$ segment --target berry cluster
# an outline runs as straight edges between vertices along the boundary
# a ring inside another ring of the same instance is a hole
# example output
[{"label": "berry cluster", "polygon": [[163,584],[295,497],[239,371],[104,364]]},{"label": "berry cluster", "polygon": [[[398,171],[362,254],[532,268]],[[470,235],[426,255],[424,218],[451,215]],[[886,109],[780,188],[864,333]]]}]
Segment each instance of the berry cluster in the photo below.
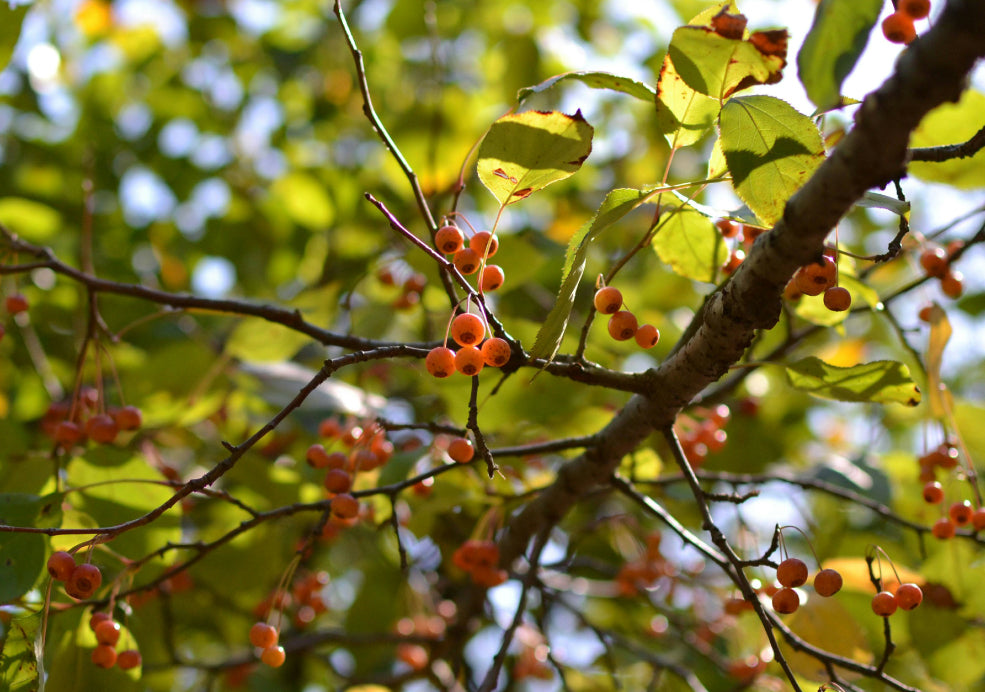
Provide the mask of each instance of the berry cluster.
[{"label": "berry cluster", "polygon": [[686,457],[693,467],[700,467],[704,462],[708,454],[721,451],[727,442],[727,434],[723,429],[732,416],[729,407],[723,403],[711,409],[698,408],[692,411],[693,416],[683,415],[679,416],[675,425],[675,429]]},{"label": "berry cluster", "polygon": [[[445,633],[449,621],[454,618],[458,608],[453,601],[447,600],[441,602],[438,606],[438,613],[430,615],[419,613],[411,617],[403,617],[396,623],[395,628],[396,633],[405,637],[416,636],[439,641]],[[423,645],[404,642],[397,646],[396,657],[414,671],[425,670],[430,660],[430,653]]]},{"label": "berry cluster", "polygon": [[76,599],[83,600],[91,597],[102,583],[102,575],[98,567],[90,563],[76,564],[74,556],[66,551],[55,551],[49,558],[47,562],[47,570],[52,579],[65,583],[65,590],[68,595]]},{"label": "berry cluster", "polygon": [[121,431],[135,431],[142,426],[142,412],[137,406],[104,407],[99,389],[91,387],[81,387],[73,401],[54,402],[50,405],[41,422],[42,430],[62,448],[68,450],[89,440],[99,444],[110,444],[114,442]]},{"label": "berry cluster", "polygon": [[602,314],[610,315],[608,326],[608,332],[615,341],[626,341],[632,337],[641,348],[648,349],[656,345],[660,337],[660,333],[653,325],[647,324],[639,325],[636,316],[631,311],[622,309],[623,305],[623,296],[619,290],[611,286],[603,286],[596,291],[593,302],[596,310]]},{"label": "berry cluster", "polygon": [[429,373],[436,378],[450,377],[456,371],[467,376],[477,375],[485,366],[501,367],[509,361],[512,353],[509,343],[503,339],[497,337],[483,338],[486,333],[486,322],[478,315],[466,312],[456,315],[451,321],[449,331],[450,335],[459,348],[456,352],[447,346],[447,336],[443,345],[433,348],[426,357],[425,365]]},{"label": "berry cluster", "polygon": [[935,244],[928,244],[923,247],[919,257],[919,262],[926,276],[938,279],[943,293],[953,299],[959,298],[963,292],[963,276],[960,271],[951,269],[951,261],[955,254],[963,245],[960,240],[951,243],[945,248]]},{"label": "berry cluster", "polygon": [[930,12],[931,5],[930,0],[899,0],[896,4],[896,10],[882,21],[882,31],[887,40],[893,43],[908,44],[916,38],[916,32],[914,21],[926,18]]},{"label": "berry cluster", "polygon": [[110,614],[103,612],[96,612],[91,617],[89,621],[90,630],[94,633],[98,646],[92,652],[91,659],[94,664],[102,668],[110,668],[115,665],[122,670],[128,670],[140,666],[142,661],[140,653],[135,649],[128,649],[117,653],[116,648],[121,636],[121,625],[113,619]]},{"label": "berry cluster", "polygon": [[[737,239],[730,253],[729,259],[721,268],[726,275],[730,275],[735,272],[738,267],[742,263],[757,237],[763,233],[766,229],[734,221],[727,218],[722,218],[715,221],[715,226],[725,240]],[[741,241],[737,240],[741,234]]]},{"label": "berry cluster", "polygon": [[469,539],[454,552],[452,560],[454,565],[468,573],[475,584],[486,588],[497,586],[505,582],[508,576],[506,571],[498,567],[499,559],[499,548],[492,540]]},{"label": "berry cluster", "polygon": [[435,234],[434,241],[436,248],[445,255],[451,255],[453,264],[462,275],[480,274],[477,286],[480,293],[496,290],[502,286],[505,280],[505,273],[499,265],[487,264],[487,260],[498,252],[499,242],[496,235],[487,231],[474,232],[467,242],[463,232],[457,226],[449,224],[441,227]]},{"label": "berry cluster", "polygon": [[958,528],[970,525],[977,531],[985,530],[985,507],[974,507],[969,500],[953,501],[947,508],[946,514],[943,514],[945,495],[944,487],[936,478],[936,469],[941,469],[946,473],[953,471],[960,465],[960,454],[958,448],[952,443],[946,441],[919,457],[920,480],[925,483],[922,490],[922,496],[925,502],[932,505],[941,505],[943,515],[934,524],[931,529],[932,535],[939,539],[948,539],[954,537]]},{"label": "berry cluster", "polygon": [[[400,286],[400,294],[392,301],[392,307],[397,310],[407,310],[415,306],[420,302],[421,296],[427,284],[427,278],[422,274],[405,269],[401,272],[400,268],[392,265],[386,265],[378,270],[376,274],[377,279],[385,286]],[[401,273],[407,274],[400,282],[397,278]]]},{"label": "berry cluster", "polygon": [[825,307],[834,312],[840,312],[847,311],[851,305],[851,295],[847,289],[838,285],[838,267],[834,259],[826,252],[818,262],[813,262],[798,269],[789,283],[785,291],[785,295],[788,299],[795,300],[802,295],[815,296],[823,294],[823,300]]},{"label": "berry cluster", "polygon": [[626,597],[632,597],[652,587],[660,577],[675,575],[675,567],[666,560],[660,551],[661,534],[657,532],[647,536],[645,552],[636,560],[625,563],[620,569],[615,579],[615,583],[619,594]]}]

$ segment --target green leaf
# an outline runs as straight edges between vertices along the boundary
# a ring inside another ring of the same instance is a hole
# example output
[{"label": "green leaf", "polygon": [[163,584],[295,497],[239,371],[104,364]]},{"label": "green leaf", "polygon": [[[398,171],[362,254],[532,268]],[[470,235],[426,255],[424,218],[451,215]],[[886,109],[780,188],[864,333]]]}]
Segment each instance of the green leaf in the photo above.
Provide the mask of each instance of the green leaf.
[{"label": "green leaf", "polygon": [[270,362],[287,360],[294,356],[303,346],[310,342],[311,338],[281,325],[263,320],[247,319],[238,324],[231,334],[226,345],[226,354],[245,362]]},{"label": "green leaf", "polygon": [[580,72],[569,72],[554,76],[536,85],[520,89],[517,95],[517,102],[521,103],[532,95],[546,91],[563,81],[574,80],[581,82],[594,89],[607,89],[621,92],[647,102],[652,102],[656,93],[650,86],[628,77],[597,71],[582,71]]},{"label": "green leaf", "polygon": [[12,231],[30,241],[43,242],[51,238],[62,225],[60,214],[49,206],[29,199],[14,197],[6,197],[0,200],[0,221]]},{"label": "green leaf", "polygon": [[719,120],[722,147],[734,187],[738,195],[765,225],[773,225],[781,216],[786,202],[806,181],[824,160],[824,146],[819,132],[812,120],[796,111],[792,106],[777,98],[758,95],[732,98],[723,107]]},{"label": "green leaf", "polygon": [[652,246],[661,260],[671,266],[674,272],[684,277],[699,281],[712,282],[716,280],[719,268],[723,266],[728,259],[729,251],[710,219],[704,215],[687,206],[683,206],[668,218],[652,241]]},{"label": "green leaf", "polygon": [[676,71],[669,53],[664,59],[657,85],[656,100],[658,126],[672,148],[689,146],[700,140],[713,126],[721,107],[718,100],[700,93],[688,86]]},{"label": "green leaf", "polygon": [[753,33],[748,39],[727,38],[704,26],[683,26],[674,31],[668,53],[679,75],[688,86],[700,93],[719,99],[725,99],[736,91],[760,84],[770,84],[779,81],[786,62],[787,32],[783,30]]},{"label": "green leaf", "polygon": [[504,206],[517,202],[552,183],[568,177],[578,170],[591,151],[593,129],[577,111],[573,116],[554,111],[550,112],[529,111],[502,117],[493,124],[479,147],[477,166],[480,180]]},{"label": "green leaf", "polygon": [[290,219],[299,225],[315,230],[322,230],[330,224],[335,215],[334,206],[326,190],[325,184],[305,173],[293,172],[277,180],[271,185],[270,193],[276,203],[282,207]]},{"label": "green leaf", "polygon": [[[962,143],[971,138],[982,126],[981,116],[985,109],[985,94],[975,90],[966,90],[957,103],[947,103],[932,110],[922,121],[911,137],[910,147],[927,147]],[[911,174],[923,180],[942,183],[965,189],[985,187],[985,149],[981,149],[973,157],[957,158],[942,162],[912,162],[907,169]]]},{"label": "green leaf", "polygon": [[791,385],[800,390],[821,398],[853,402],[898,403],[913,407],[920,403],[921,393],[911,378],[908,369],[904,364],[894,361],[876,361],[849,367],[833,366],[815,357],[809,357],[785,366],[786,372]]},{"label": "green leaf", "polygon": [[8,2],[0,3],[0,72],[8,65],[21,32],[21,27],[29,5],[20,5],[16,7],[11,7]]},{"label": "green leaf", "polygon": [[[21,597],[32,588],[43,571],[46,557],[46,538],[40,534],[0,532],[0,603],[6,603]],[[52,501],[52,496],[40,497],[36,495],[20,493],[0,493],[0,524],[25,527],[49,526],[60,509],[60,498]]]},{"label": "green leaf", "polygon": [[884,4],[882,0],[821,0],[817,7],[813,24],[797,57],[798,73],[809,97],[821,112],[843,104],[841,85],[853,68],[867,43],[870,31],[877,20]]},{"label": "green leaf", "polygon": [[632,189],[617,189],[609,192],[593,218],[572,237],[568,245],[562,275],[561,286],[555,303],[538,333],[530,354],[532,358],[553,359],[559,349],[574,301],[576,291],[584,272],[589,245],[601,232],[650,199],[654,193],[648,190]]},{"label": "green leaf", "polygon": [[0,687],[11,692],[17,692],[37,689],[38,675],[34,644],[41,621],[41,614],[39,613],[14,619],[6,626],[0,650]]}]

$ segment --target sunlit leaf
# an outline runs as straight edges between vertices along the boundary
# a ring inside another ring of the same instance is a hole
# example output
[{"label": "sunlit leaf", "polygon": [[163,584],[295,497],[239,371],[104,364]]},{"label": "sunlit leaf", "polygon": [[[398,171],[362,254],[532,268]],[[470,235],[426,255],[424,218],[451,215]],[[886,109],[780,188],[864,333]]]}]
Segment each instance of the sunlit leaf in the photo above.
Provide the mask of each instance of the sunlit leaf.
[{"label": "sunlit leaf", "polygon": [[904,364],[893,361],[875,361],[850,367],[836,367],[812,356],[784,366],[791,385],[800,390],[822,398],[853,402],[898,403],[909,406],[916,406],[921,400],[920,392],[911,378],[908,369]]},{"label": "sunlit leaf", "polygon": [[310,337],[278,324],[259,319],[250,319],[240,322],[231,334],[226,345],[226,354],[245,362],[270,362],[288,360],[310,341]]},{"label": "sunlit leaf", "polygon": [[[929,147],[964,143],[982,128],[981,116],[985,109],[985,93],[971,89],[964,91],[957,103],[945,103],[929,113],[911,135],[910,147]],[[968,189],[985,187],[985,149],[981,149],[969,157],[956,157],[944,162],[911,162],[908,167],[909,173],[923,180],[948,184],[960,188]]]},{"label": "sunlit leaf", "polygon": [[504,206],[517,202],[552,183],[568,177],[578,170],[591,152],[593,129],[578,112],[568,115],[555,111],[549,112],[531,111],[502,117],[493,124],[479,148],[477,165],[480,180]]},{"label": "sunlit leaf", "polygon": [[942,418],[948,410],[945,399],[945,388],[941,376],[941,370],[943,362],[943,354],[953,332],[952,327],[946,313],[939,304],[935,303],[931,307],[929,316],[930,320],[930,336],[928,342],[926,358],[926,365],[928,384],[928,396],[932,415],[938,418]]},{"label": "sunlit leaf", "polygon": [[810,99],[817,107],[820,112],[842,104],[841,86],[866,46],[870,32],[885,4],[881,0],[822,0],[816,7],[814,22],[797,57],[798,73]]},{"label": "sunlit leaf", "polygon": [[[813,645],[821,647],[826,651],[854,660],[867,660],[870,655],[867,639],[849,611],[835,598],[822,598],[812,597],[791,616],[788,625]],[[824,674],[823,665],[815,658],[807,654],[791,651],[788,655],[788,661],[795,672],[806,677],[816,678]]]},{"label": "sunlit leaf", "polygon": [[665,56],[658,80],[656,98],[658,126],[672,148],[684,147],[694,144],[712,129],[721,106],[718,100],[696,91],[687,84],[675,70],[670,54]]},{"label": "sunlit leaf", "polygon": [[29,6],[23,4],[12,8],[8,2],[0,3],[0,72],[6,67],[10,60],[14,49],[20,35],[21,26]]},{"label": "sunlit leaf", "polygon": [[517,102],[521,103],[532,95],[546,91],[562,82],[572,80],[580,82],[594,89],[606,89],[621,92],[647,102],[652,102],[654,95],[654,90],[642,82],[623,76],[605,72],[591,71],[569,72],[554,76],[536,85],[521,89],[517,95]]},{"label": "sunlit leaf", "polygon": [[577,290],[583,274],[590,244],[601,232],[647,201],[654,194],[645,190],[629,189],[618,189],[609,192],[593,218],[576,233],[568,244],[559,292],[554,305],[537,335],[534,345],[531,350],[531,357],[552,360],[560,346]]},{"label": "sunlit leaf", "polygon": [[62,223],[60,214],[50,206],[28,199],[16,197],[5,197],[0,200],[0,221],[10,230],[28,240],[40,242],[46,242],[58,231]]},{"label": "sunlit leaf", "polygon": [[720,115],[720,131],[723,150],[735,191],[765,225],[772,225],[780,218],[786,202],[809,178],[824,159],[824,148],[818,129],[811,119],[801,114],[784,101],[773,97],[757,95],[733,98],[726,103]]},{"label": "sunlit leaf", "polygon": [[710,218],[686,206],[685,206],[668,218],[653,239],[652,246],[662,261],[670,265],[677,274],[698,281],[711,282],[715,281],[719,269],[728,259],[729,251]]},{"label": "sunlit leaf", "polygon": [[41,621],[41,613],[13,619],[5,628],[0,649],[0,687],[11,692],[17,692],[37,689],[38,672],[34,644]]},{"label": "sunlit leaf", "polygon": [[300,225],[315,230],[323,229],[330,224],[334,216],[334,206],[324,184],[313,177],[303,173],[293,172],[277,180],[271,185],[270,193],[284,209],[291,220]]}]

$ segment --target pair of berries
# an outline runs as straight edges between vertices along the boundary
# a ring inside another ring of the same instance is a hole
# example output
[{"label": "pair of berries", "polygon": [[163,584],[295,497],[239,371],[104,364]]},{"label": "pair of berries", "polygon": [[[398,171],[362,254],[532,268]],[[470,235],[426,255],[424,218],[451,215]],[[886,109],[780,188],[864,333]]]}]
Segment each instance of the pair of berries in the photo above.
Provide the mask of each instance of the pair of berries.
[{"label": "pair of berries", "polygon": [[89,621],[89,626],[94,634],[97,641],[97,646],[91,654],[91,659],[94,664],[102,668],[110,668],[115,665],[124,671],[140,666],[142,661],[139,651],[130,648],[117,654],[116,647],[120,639],[122,627],[106,612],[97,612],[92,615]]},{"label": "pair of berries", "polygon": [[951,257],[963,244],[959,241],[949,244],[946,249],[937,245],[929,244],[922,250],[918,260],[926,276],[939,279],[942,292],[947,296],[953,299],[959,298],[963,293],[963,275],[959,271],[951,269]]},{"label": "pair of berries", "polygon": [[925,18],[929,15],[931,5],[930,0],[899,0],[895,12],[886,17],[882,23],[882,30],[886,39],[893,43],[908,44],[916,38],[916,32],[913,21]]},{"label": "pair of berries", "polygon": [[619,290],[611,286],[605,286],[598,289],[595,294],[593,302],[596,310],[602,314],[611,315],[608,324],[608,331],[611,337],[618,341],[626,341],[632,337],[641,348],[648,349],[656,345],[660,337],[659,331],[653,325],[647,324],[640,326],[635,315],[630,310],[622,310],[623,304],[623,296]]},{"label": "pair of berries", "polygon": [[99,568],[90,563],[76,564],[74,557],[70,553],[63,551],[55,551],[49,558],[47,562],[47,569],[49,574],[54,580],[64,582],[66,593],[79,600],[86,599],[92,596],[102,583],[102,576]]},{"label": "pair of berries", "polygon": [[[772,597],[772,604],[775,611],[782,614],[791,614],[799,608],[800,602],[798,594],[794,589],[806,583],[808,578],[808,568],[804,562],[796,558],[787,558],[780,563],[777,570],[777,580],[783,588],[779,589]],[[832,569],[822,569],[815,576],[813,584],[817,594],[823,597],[830,597],[837,593],[843,585],[843,579],[838,571]]]},{"label": "pair of berries", "polygon": [[874,613],[883,617],[891,616],[897,609],[912,610],[921,604],[923,597],[922,591],[918,585],[911,583],[904,583],[899,586],[894,593],[889,591],[879,591],[872,599],[871,606]]},{"label": "pair of berries", "polygon": [[249,634],[250,643],[255,647],[261,650],[260,658],[263,663],[274,668],[279,667],[284,663],[286,656],[283,647],[278,645],[279,633],[277,628],[262,622],[257,622],[251,628]]},{"label": "pair of berries", "polygon": [[837,264],[829,255],[824,254],[819,262],[813,262],[798,269],[787,288],[786,295],[791,298],[796,298],[801,294],[811,296],[823,295],[824,307],[834,312],[842,312],[848,310],[851,305],[851,293],[843,287],[837,285]]}]

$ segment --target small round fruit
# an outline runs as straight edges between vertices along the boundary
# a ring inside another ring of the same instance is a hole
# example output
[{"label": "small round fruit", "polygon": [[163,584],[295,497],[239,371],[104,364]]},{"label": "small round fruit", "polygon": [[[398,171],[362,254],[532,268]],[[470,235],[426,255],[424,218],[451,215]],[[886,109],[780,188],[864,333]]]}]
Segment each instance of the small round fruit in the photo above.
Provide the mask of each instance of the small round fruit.
[{"label": "small round fruit", "polygon": [[808,570],[806,565],[803,561],[796,558],[788,558],[780,563],[777,570],[777,579],[781,585],[790,588],[800,586],[806,583],[808,576]]},{"label": "small round fruit", "polygon": [[139,667],[142,662],[141,654],[137,650],[131,649],[122,651],[118,654],[116,664],[121,670],[127,670]]},{"label": "small round fruit", "polygon": [[96,566],[89,563],[83,563],[75,566],[71,574],[66,582],[66,592],[73,597],[81,599],[89,597],[98,589],[102,582],[102,576],[100,570]]},{"label": "small round fruit", "polygon": [[305,458],[307,463],[314,468],[326,468],[329,464],[329,455],[322,444],[317,443],[310,446],[306,451]]},{"label": "small round fruit", "polygon": [[12,294],[5,299],[5,304],[7,311],[11,314],[15,314],[29,310],[29,304],[25,296],[19,294]]},{"label": "small round fruit", "polygon": [[955,270],[953,271],[948,271],[941,280],[941,290],[947,296],[953,299],[960,298],[963,293],[963,274]]},{"label": "small round fruit", "polygon": [[456,316],[452,322],[450,333],[455,342],[462,346],[468,346],[480,343],[485,333],[485,325],[482,319],[477,315],[470,313],[464,313]]},{"label": "small round fruit", "polygon": [[840,312],[848,310],[851,305],[851,295],[846,288],[839,286],[834,286],[825,290],[823,296],[823,302],[826,308],[834,312]]},{"label": "small round fruit", "polygon": [[284,663],[286,656],[284,649],[280,646],[272,646],[264,649],[261,655],[261,661],[268,666],[275,668],[280,667]]},{"label": "small round fruit", "polygon": [[842,588],[843,583],[843,579],[839,572],[833,569],[827,568],[818,572],[814,579],[814,587],[816,592],[823,597],[828,597],[832,596]]},{"label": "small round fruit", "polygon": [[637,319],[633,313],[625,310],[621,310],[612,315],[608,323],[608,330],[611,337],[618,341],[624,341],[634,337],[638,328],[638,324]]},{"label": "small round fruit", "polygon": [[974,509],[968,500],[953,503],[949,508],[948,513],[950,518],[956,526],[962,527],[968,525],[971,521],[974,513]]},{"label": "small round fruit", "polygon": [[943,278],[948,270],[949,263],[946,251],[941,246],[927,246],[921,253],[919,259],[922,268],[927,276],[935,278]]},{"label": "small round fruit", "polygon": [[454,461],[460,463],[467,463],[473,459],[474,455],[474,448],[471,442],[465,438],[455,438],[450,443],[447,450],[449,457]]},{"label": "small round fruit", "polygon": [[453,254],[464,247],[464,236],[459,228],[453,225],[448,225],[440,228],[436,233],[434,240],[436,248],[444,254]]},{"label": "small round fruit", "polygon": [[352,476],[346,471],[342,469],[330,469],[327,473],[324,482],[324,486],[328,492],[336,494],[348,492],[352,486]]},{"label": "small round fruit", "polygon": [[402,287],[405,294],[413,293],[420,294],[425,288],[427,284],[427,277],[420,273],[415,272],[405,279]]},{"label": "small round fruit", "polygon": [[110,618],[97,624],[93,631],[98,643],[115,647],[120,638],[121,628],[120,624]]},{"label": "small round fruit", "polygon": [[972,516],[972,524],[975,530],[978,531],[985,529],[985,508],[979,506],[974,512]]},{"label": "small round fruit", "polygon": [[896,592],[895,597],[897,605],[904,610],[912,610],[921,604],[923,599],[923,595],[922,591],[918,585],[911,583],[904,583],[899,586]]},{"label": "small round fruit", "polygon": [[474,273],[478,270],[481,263],[481,256],[470,248],[463,248],[454,253],[452,260],[454,265],[462,275],[470,275]]},{"label": "small round fruit", "polygon": [[917,20],[925,18],[929,15],[931,6],[930,0],[899,0],[897,11],[909,16],[912,20]]},{"label": "small round fruit", "polygon": [[98,414],[89,418],[86,424],[86,432],[89,438],[100,444],[110,444],[116,439],[119,429],[112,417],[107,414]]},{"label": "small round fruit", "polygon": [[273,626],[263,622],[257,622],[251,628],[249,634],[249,642],[255,647],[265,649],[276,645],[278,640],[278,630]]},{"label": "small round fruit", "polygon": [[902,44],[907,44],[913,41],[916,37],[916,33],[912,17],[897,11],[891,14],[884,19],[882,23],[882,30],[886,39],[893,43]]},{"label": "small round fruit", "polygon": [[956,533],[956,525],[949,519],[945,518],[941,518],[934,523],[931,530],[935,538],[942,539],[948,539],[954,537]]},{"label": "small round fruit", "polygon": [[66,448],[74,445],[80,441],[85,435],[81,426],[73,421],[64,420],[57,423],[54,430],[54,438],[56,442]]},{"label": "small round fruit", "polygon": [[651,324],[644,324],[638,328],[634,336],[635,341],[641,348],[648,349],[653,347],[658,343],[660,336],[659,330]]},{"label": "small round fruit", "polygon": [[455,369],[467,376],[473,376],[478,374],[483,368],[485,364],[484,358],[481,351],[474,346],[463,346],[455,355]]},{"label": "small round fruit", "polygon": [[497,337],[491,337],[483,342],[480,349],[484,359],[485,365],[493,367],[501,367],[507,363],[510,359],[512,354],[511,349],[507,341]]},{"label": "small round fruit", "polygon": [[799,608],[800,602],[797,592],[790,588],[782,588],[777,591],[771,599],[774,610],[778,613],[783,614],[792,614]]},{"label": "small round fruit", "polygon": [[359,515],[359,505],[358,500],[348,493],[335,495],[331,502],[331,511],[333,515],[341,519],[352,519]]},{"label": "small round fruit", "polygon": [[88,624],[91,631],[95,632],[96,627],[103,622],[113,620],[109,613],[100,611],[101,612],[96,612],[91,616]]},{"label": "small round fruit", "polygon": [[944,500],[944,493],[942,485],[938,482],[934,481],[926,483],[923,489],[922,494],[924,501],[930,504],[938,504]]},{"label": "small round fruit", "polygon": [[824,254],[820,262],[812,262],[800,268],[794,276],[795,286],[803,295],[814,296],[819,295],[829,288],[835,285],[837,270],[836,262],[830,257]]},{"label": "small round fruit", "polygon": [[892,615],[897,609],[898,605],[895,597],[893,593],[887,591],[883,591],[876,594],[872,599],[871,606],[874,613],[880,616],[887,617]]},{"label": "small round fruit", "polygon": [[142,422],[142,412],[138,407],[129,405],[122,407],[115,413],[114,420],[120,430],[129,431],[140,429]]},{"label": "small round fruit", "polygon": [[67,581],[72,574],[76,566],[75,560],[73,556],[67,552],[63,551],[55,551],[49,558],[47,562],[47,569],[50,576],[57,581]]},{"label": "small round fruit", "polygon": [[494,256],[497,252],[499,243],[498,238],[486,231],[481,231],[474,234],[469,241],[469,248],[481,257],[485,256],[487,258]]},{"label": "small round fruit", "polygon": [[502,268],[497,265],[487,265],[483,270],[478,285],[478,289],[483,292],[488,291],[493,291],[501,287],[505,280],[505,274]]},{"label": "small round fruit", "polygon": [[724,238],[732,238],[737,236],[741,226],[725,218],[721,218],[716,221],[715,225],[716,227]]},{"label": "small round fruit", "polygon": [[597,311],[603,314],[613,314],[619,311],[623,302],[623,298],[621,292],[617,289],[609,285],[598,290],[595,294],[593,302]]},{"label": "small round fruit", "polygon": [[426,368],[431,375],[438,378],[445,378],[451,376],[455,370],[455,352],[446,347],[440,346],[431,350],[426,357],[425,362]]},{"label": "small round fruit", "polygon": [[117,660],[117,655],[114,647],[109,645],[98,645],[93,651],[91,657],[92,662],[99,667],[107,669],[113,667]]}]

